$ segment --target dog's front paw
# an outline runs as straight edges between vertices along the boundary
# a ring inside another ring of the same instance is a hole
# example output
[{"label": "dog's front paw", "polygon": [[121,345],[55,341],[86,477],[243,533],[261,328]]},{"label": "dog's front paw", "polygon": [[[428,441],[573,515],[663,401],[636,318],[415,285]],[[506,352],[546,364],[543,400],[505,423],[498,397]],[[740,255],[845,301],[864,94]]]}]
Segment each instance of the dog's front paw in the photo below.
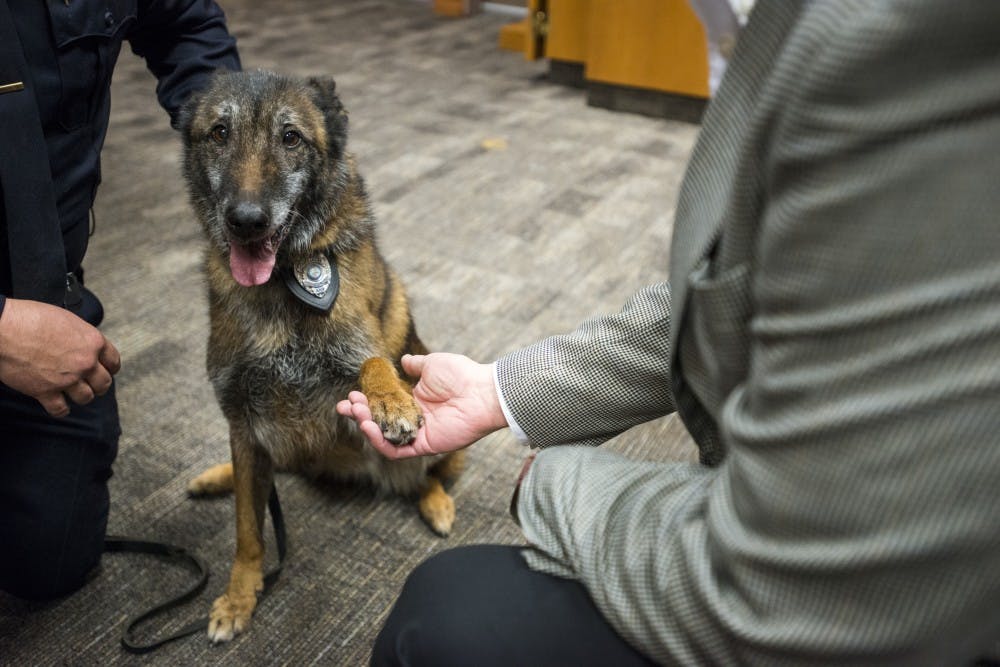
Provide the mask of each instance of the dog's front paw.
[{"label": "dog's front paw", "polygon": [[214,643],[228,642],[247,628],[256,603],[256,596],[232,596],[226,593],[215,600],[210,613],[208,631],[208,637]]},{"label": "dog's front paw", "polygon": [[359,385],[361,390],[367,397],[372,418],[379,426],[386,440],[398,445],[407,443],[413,440],[422,422],[422,416],[406,384],[402,382],[396,369],[390,361],[383,357],[371,357],[362,364],[359,375]]},{"label": "dog's front paw", "polygon": [[409,394],[403,391],[390,394],[379,394],[368,397],[373,420],[379,425],[386,440],[398,445],[407,443],[413,440],[423,420],[419,409]]}]

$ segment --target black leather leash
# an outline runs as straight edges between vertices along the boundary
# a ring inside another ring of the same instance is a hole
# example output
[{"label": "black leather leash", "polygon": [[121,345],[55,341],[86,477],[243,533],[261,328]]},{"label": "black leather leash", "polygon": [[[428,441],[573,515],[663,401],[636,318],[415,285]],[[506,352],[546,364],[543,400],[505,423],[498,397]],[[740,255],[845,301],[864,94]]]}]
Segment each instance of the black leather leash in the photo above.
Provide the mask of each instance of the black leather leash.
[{"label": "black leather leash", "polygon": [[[168,643],[197,633],[206,631],[209,619],[205,617],[192,622],[173,634],[145,643],[140,643],[134,639],[135,628],[146,621],[195,597],[205,588],[209,577],[209,570],[202,560],[179,546],[115,536],[108,536],[105,540],[105,551],[150,554],[164,557],[175,563],[188,568],[198,575],[198,580],[182,593],[141,613],[134,616],[127,621],[121,637],[121,644],[126,651],[135,654],[148,653]],[[287,536],[282,511],[275,486],[272,486],[268,504],[272,521],[279,561],[276,567],[264,576],[262,596],[268,593],[277,580],[283,567],[287,551]]]}]

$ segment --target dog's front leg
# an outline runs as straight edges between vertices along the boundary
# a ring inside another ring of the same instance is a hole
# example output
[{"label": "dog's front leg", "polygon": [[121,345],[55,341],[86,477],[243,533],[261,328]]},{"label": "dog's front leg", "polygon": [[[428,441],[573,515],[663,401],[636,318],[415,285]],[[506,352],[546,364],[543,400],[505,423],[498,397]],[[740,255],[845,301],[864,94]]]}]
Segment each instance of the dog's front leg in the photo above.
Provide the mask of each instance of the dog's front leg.
[{"label": "dog's front leg", "polygon": [[213,643],[228,641],[247,628],[257,602],[257,595],[263,588],[262,570],[264,554],[263,530],[265,505],[273,479],[273,466],[268,453],[254,443],[246,434],[232,428],[230,434],[237,525],[236,554],[226,592],[215,600],[210,615],[208,634]]}]

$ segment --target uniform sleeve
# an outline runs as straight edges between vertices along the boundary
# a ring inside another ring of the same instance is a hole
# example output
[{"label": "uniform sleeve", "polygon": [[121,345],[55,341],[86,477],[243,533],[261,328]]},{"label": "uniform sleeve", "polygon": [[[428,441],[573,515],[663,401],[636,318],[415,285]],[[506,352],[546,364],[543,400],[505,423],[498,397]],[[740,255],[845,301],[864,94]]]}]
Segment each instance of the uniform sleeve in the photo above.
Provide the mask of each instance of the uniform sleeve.
[{"label": "uniform sleeve", "polygon": [[821,664],[966,665],[993,644],[1000,629],[1000,539],[996,510],[1000,477],[1000,224],[1000,159],[1000,57],[994,30],[1000,10],[982,3],[814,3],[814,15],[832,17],[815,29],[808,59],[797,63],[798,75],[768,125],[763,167],[768,195],[759,223],[748,375],[723,404],[719,423],[729,454],[719,468],[631,462],[592,448],[564,447],[541,451],[521,486],[518,510],[534,567],[581,580],[610,622],[644,653],[666,664],[813,665]]},{"label": "uniform sleeve", "polygon": [[666,282],[641,289],[618,313],[589,320],[571,334],[552,337],[528,348],[506,355],[496,362],[496,382],[507,410],[533,445],[542,447],[570,443],[599,444],[634,425],[674,412],[674,407],[669,378],[670,289]]},{"label": "uniform sleeve", "polygon": [[170,113],[172,125],[176,127],[178,112],[190,94],[204,86],[211,73],[217,69],[240,70],[240,62],[234,37],[228,31],[222,9],[211,0],[153,0],[139,2],[138,27],[129,33],[129,40],[133,51],[146,60],[147,68],[158,78],[157,93],[159,103]]}]

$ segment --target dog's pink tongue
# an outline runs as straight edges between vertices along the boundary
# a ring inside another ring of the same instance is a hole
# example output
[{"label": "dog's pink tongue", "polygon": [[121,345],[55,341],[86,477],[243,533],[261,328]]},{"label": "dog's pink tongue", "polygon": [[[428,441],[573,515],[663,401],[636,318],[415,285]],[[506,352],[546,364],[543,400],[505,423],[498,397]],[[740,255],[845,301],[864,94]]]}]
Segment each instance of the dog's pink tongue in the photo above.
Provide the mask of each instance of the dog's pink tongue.
[{"label": "dog's pink tongue", "polygon": [[275,264],[276,258],[275,252],[271,250],[268,244],[258,243],[245,246],[232,243],[230,249],[230,266],[233,277],[239,284],[245,287],[250,287],[263,284],[269,280]]}]

